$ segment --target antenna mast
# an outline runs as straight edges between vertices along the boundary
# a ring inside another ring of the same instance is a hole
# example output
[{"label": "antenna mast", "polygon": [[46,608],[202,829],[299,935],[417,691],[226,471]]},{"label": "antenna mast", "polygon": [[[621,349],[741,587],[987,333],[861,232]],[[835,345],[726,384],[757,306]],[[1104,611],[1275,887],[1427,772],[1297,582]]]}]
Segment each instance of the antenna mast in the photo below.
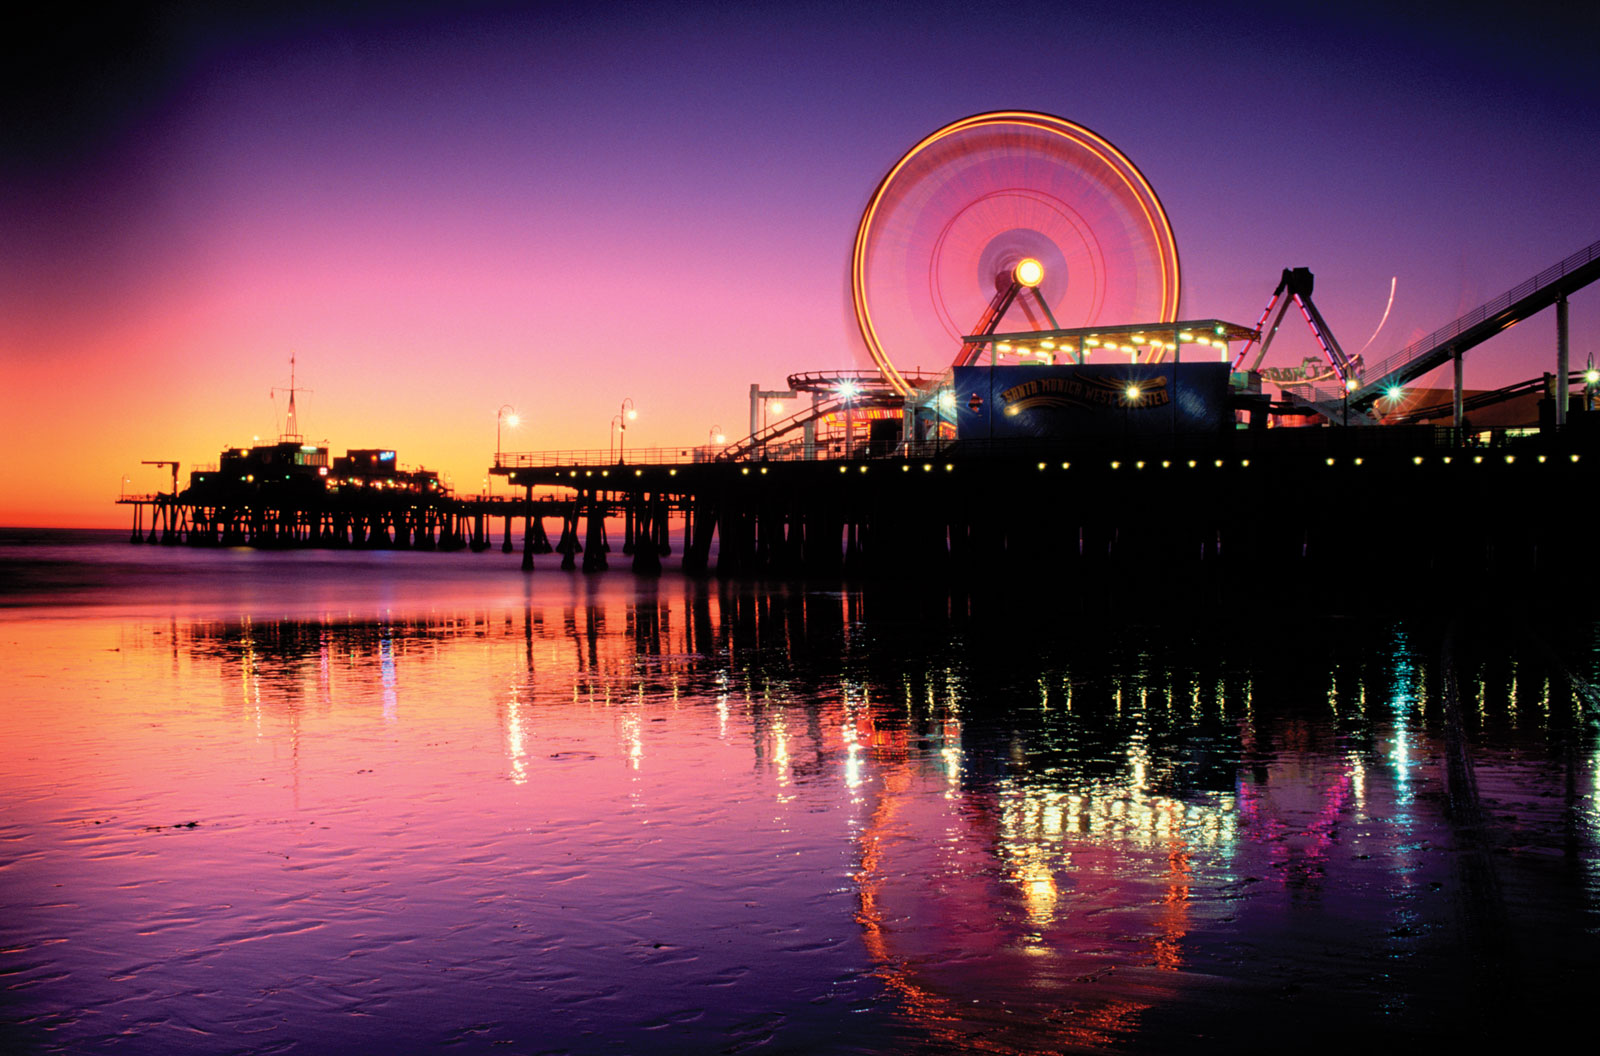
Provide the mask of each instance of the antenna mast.
[{"label": "antenna mast", "polygon": [[[296,394],[300,391],[312,391],[298,389],[296,382],[296,359],[295,354],[291,352],[291,383],[287,390],[289,398],[287,414],[284,431],[279,438],[279,443],[294,442],[303,442],[303,435],[298,428],[296,405]],[[272,391],[273,395],[284,390],[275,387]]]}]

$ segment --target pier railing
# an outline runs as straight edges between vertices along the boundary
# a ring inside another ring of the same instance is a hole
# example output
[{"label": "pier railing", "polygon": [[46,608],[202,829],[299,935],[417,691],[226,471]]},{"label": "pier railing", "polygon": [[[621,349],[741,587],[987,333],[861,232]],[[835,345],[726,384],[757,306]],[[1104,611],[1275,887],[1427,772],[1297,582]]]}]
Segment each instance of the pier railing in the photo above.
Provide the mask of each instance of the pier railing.
[{"label": "pier railing", "polygon": [[[801,442],[773,444],[742,465],[766,463],[868,461],[932,461],[973,458],[1064,460],[1096,458],[1181,459],[1260,456],[1418,454],[1466,448],[1498,448],[1507,445],[1558,441],[1563,435],[1554,429],[1474,430],[1467,432],[1448,426],[1418,424],[1346,429],[1286,428],[1261,431],[1235,430],[1202,433],[1102,435],[1043,439],[1009,438],[882,443],[816,443],[809,448]],[[722,444],[691,448],[651,448],[628,451],[620,464],[614,451],[559,451],[504,453],[495,468],[506,471],[543,468],[615,470],[619,464],[633,466],[717,463]]]},{"label": "pier railing", "polygon": [[1367,368],[1366,375],[1376,379],[1409,380],[1416,372],[1408,372],[1406,368],[1446,345],[1468,330],[1506,311],[1516,304],[1554,285],[1561,279],[1600,258],[1600,240],[1571,255],[1484,304],[1409,345],[1378,363]]},{"label": "pier railing", "polygon": [[568,466],[612,467],[620,464],[641,465],[681,464],[714,460],[729,444],[695,446],[635,448],[631,447],[620,453],[615,449],[574,449],[527,452],[504,452],[497,455],[493,464],[493,469],[506,470]]}]

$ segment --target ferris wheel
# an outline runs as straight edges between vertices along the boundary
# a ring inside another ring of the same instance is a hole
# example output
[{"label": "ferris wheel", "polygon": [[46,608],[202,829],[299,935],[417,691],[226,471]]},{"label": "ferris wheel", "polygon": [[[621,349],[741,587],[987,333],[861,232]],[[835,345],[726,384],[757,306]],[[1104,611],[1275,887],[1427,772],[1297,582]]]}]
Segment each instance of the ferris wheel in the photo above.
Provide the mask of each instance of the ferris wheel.
[{"label": "ferris wheel", "polygon": [[1131,161],[1100,135],[1065,119],[1037,112],[999,111],[962,118],[924,137],[892,167],[873,193],[859,224],[852,260],[852,294],[858,327],[885,380],[904,397],[919,387],[906,375],[913,369],[959,364],[974,351],[962,339],[994,325],[1010,310],[1005,329],[1056,330],[1107,324],[1175,321],[1179,297],[1179,256],[1170,223],[1152,187]]}]

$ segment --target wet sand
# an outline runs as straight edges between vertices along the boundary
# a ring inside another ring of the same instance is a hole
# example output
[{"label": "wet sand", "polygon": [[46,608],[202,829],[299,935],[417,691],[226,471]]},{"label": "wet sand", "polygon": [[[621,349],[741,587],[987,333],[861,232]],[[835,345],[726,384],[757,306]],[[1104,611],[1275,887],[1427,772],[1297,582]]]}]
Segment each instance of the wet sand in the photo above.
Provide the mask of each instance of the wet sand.
[{"label": "wet sand", "polygon": [[[1597,950],[1598,765],[1592,692],[1596,628],[1427,616],[1283,620],[1245,635],[1221,626],[1068,617],[1046,628],[1008,625],[986,601],[799,586],[736,587],[672,578],[485,575],[474,554],[422,576],[396,576],[388,554],[338,576],[289,556],[150,551],[143,572],[92,603],[13,604],[0,613],[0,1044],[8,1052],[840,1052],[1237,1051],[1541,1037],[1588,1023],[1587,986]],[[182,592],[162,588],[161,561],[188,562]]]}]

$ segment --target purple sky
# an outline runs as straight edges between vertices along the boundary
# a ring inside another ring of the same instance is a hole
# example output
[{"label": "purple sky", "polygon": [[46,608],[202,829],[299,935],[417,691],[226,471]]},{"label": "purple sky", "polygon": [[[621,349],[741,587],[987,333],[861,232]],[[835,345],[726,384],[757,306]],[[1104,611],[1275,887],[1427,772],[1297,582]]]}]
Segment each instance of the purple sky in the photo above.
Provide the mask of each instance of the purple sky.
[{"label": "purple sky", "polygon": [[[791,371],[864,365],[851,320],[846,265],[859,213],[883,173],[921,136],[961,116],[990,109],[1042,109],[1108,137],[1142,169],[1166,205],[1183,259],[1183,315],[1254,323],[1284,266],[1310,266],[1320,307],[1349,352],[1367,342],[1396,279],[1394,310],[1368,355],[1378,359],[1600,237],[1600,100],[1590,72],[1598,17],[1524,6],[1526,29],[1491,9],[1427,3],[1398,18],[1365,4],[1314,14],[1266,4],[884,5],[551,5],[528,13],[506,5],[250,5],[223,17],[198,4],[47,30],[37,42],[17,42],[0,141],[0,356],[26,458],[0,469],[0,523],[122,523],[108,496],[123,474],[141,491],[160,483],[141,458],[212,462],[220,445],[277,431],[269,387],[286,384],[291,351],[312,394],[301,408],[305,432],[336,447],[390,446],[475,491],[493,452],[496,408],[510,402],[528,420],[507,448],[603,448],[623,396],[639,406],[630,446],[702,444],[713,423],[742,433],[750,382],[777,388]],[[1548,312],[1484,346],[1468,360],[1468,385],[1489,388],[1552,368],[1555,318]],[[1574,364],[1600,351],[1600,296],[1585,290],[1572,299]],[[1314,350],[1303,331],[1286,329],[1271,358],[1288,366]]]}]

